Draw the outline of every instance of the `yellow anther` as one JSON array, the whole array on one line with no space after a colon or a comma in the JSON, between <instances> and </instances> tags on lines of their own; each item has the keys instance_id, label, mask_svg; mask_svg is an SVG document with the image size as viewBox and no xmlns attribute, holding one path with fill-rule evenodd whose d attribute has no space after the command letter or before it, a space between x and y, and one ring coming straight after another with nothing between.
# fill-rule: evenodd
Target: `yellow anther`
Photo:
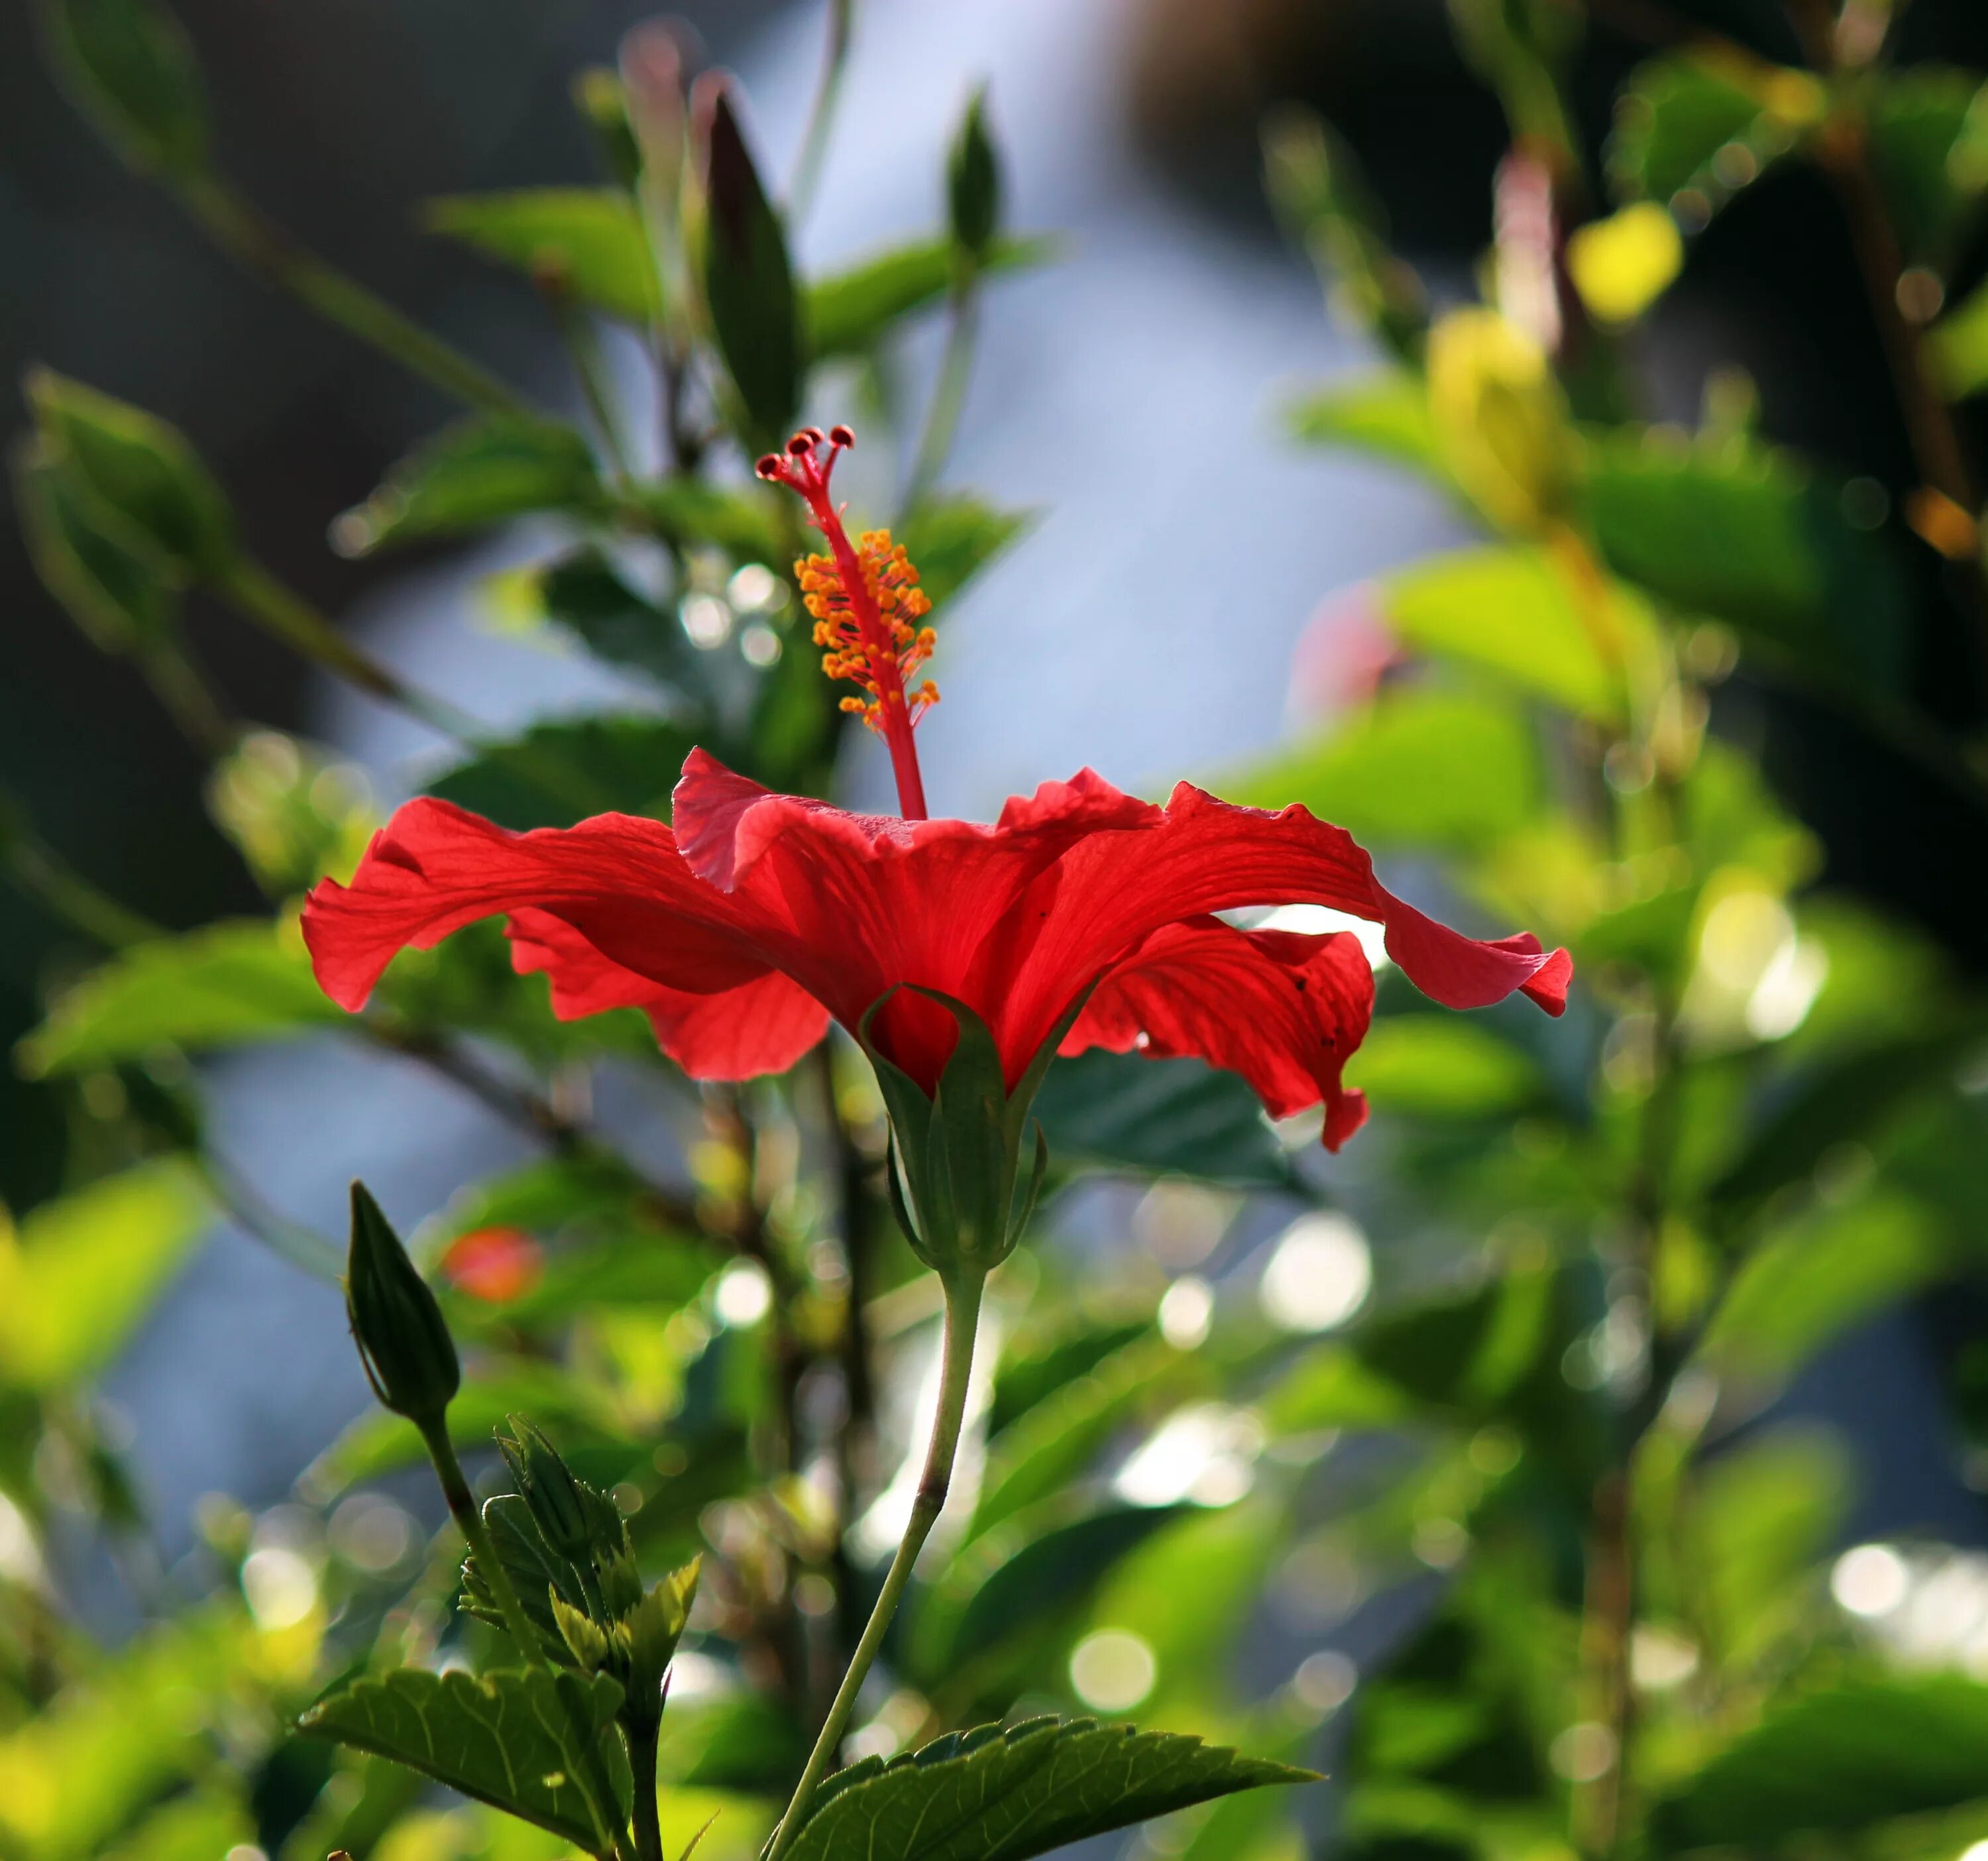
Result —
<instances>
[{"instance_id":1,"label":"yellow anther","mask_svg":"<svg viewBox=\"0 0 1988 1861\"><path fill-rule=\"evenodd\" d=\"M842 699L841 711L864 716L870 728L882 730L884 703L898 702L914 718L938 699L936 686L928 680L911 693L909 682L937 645L935 629L914 625L931 611L931 599L918 586L918 575L903 545L894 543L887 529L861 533L856 549L870 611L867 624L852 605L839 567L833 557L812 553L796 561L795 572L805 609L814 621L810 637L823 653L823 671L830 679L848 679L869 695ZM880 665L874 655L888 655Z\"/></svg>"}]
</instances>

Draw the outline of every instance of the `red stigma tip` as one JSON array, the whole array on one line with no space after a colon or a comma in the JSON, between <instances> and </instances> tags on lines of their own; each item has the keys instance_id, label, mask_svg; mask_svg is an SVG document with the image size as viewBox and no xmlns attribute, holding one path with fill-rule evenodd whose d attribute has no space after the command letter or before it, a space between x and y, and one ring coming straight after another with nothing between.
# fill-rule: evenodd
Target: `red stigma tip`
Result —
<instances>
[{"instance_id":1,"label":"red stigma tip","mask_svg":"<svg viewBox=\"0 0 1988 1861\"><path fill-rule=\"evenodd\" d=\"M837 449L851 449L855 443L855 438L851 428L845 425L838 425L830 428L827 436L829 443Z\"/></svg>"},{"instance_id":2,"label":"red stigma tip","mask_svg":"<svg viewBox=\"0 0 1988 1861\"><path fill-rule=\"evenodd\" d=\"M805 432L797 432L787 442L786 452L795 458L806 457L812 453L816 442Z\"/></svg>"},{"instance_id":3,"label":"red stigma tip","mask_svg":"<svg viewBox=\"0 0 1988 1861\"><path fill-rule=\"evenodd\" d=\"M781 482L784 476L785 467L783 461L779 454L769 453L761 457L756 463L756 474L761 479L773 482Z\"/></svg>"}]
</instances>

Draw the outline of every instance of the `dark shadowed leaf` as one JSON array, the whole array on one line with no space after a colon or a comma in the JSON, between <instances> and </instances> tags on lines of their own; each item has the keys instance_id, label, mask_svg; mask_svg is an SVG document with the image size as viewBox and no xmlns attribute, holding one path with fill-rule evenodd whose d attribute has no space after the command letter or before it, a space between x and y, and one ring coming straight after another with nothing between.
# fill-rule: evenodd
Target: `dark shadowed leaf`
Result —
<instances>
[{"instance_id":1,"label":"dark shadowed leaf","mask_svg":"<svg viewBox=\"0 0 1988 1861\"><path fill-rule=\"evenodd\" d=\"M340 552L355 557L388 545L472 531L540 511L589 513L600 508L604 496L586 441L574 430L547 420L485 415L448 428L397 464L367 501L336 519L331 531Z\"/></svg>"},{"instance_id":2,"label":"dark shadowed leaf","mask_svg":"<svg viewBox=\"0 0 1988 1861\"><path fill-rule=\"evenodd\" d=\"M1907 259L1944 268L1955 255L1983 199L1983 173L1980 153L1988 113L1976 107L1984 89L1980 73L1927 63L1888 73L1875 85L1867 109L1871 160Z\"/></svg>"},{"instance_id":3,"label":"dark shadowed leaf","mask_svg":"<svg viewBox=\"0 0 1988 1861\"><path fill-rule=\"evenodd\" d=\"M557 188L440 198L427 203L423 219L430 229L459 240L497 261L515 266L594 308L638 325L650 323L660 309L655 272L647 237L633 198L620 189Z\"/></svg>"},{"instance_id":4,"label":"dark shadowed leaf","mask_svg":"<svg viewBox=\"0 0 1988 1861\"><path fill-rule=\"evenodd\" d=\"M23 539L38 577L94 645L107 653L141 651L171 635L178 613L179 591L156 567L94 519L86 499L57 462L54 449L43 437L23 437L12 452L17 511Z\"/></svg>"},{"instance_id":5,"label":"dark shadowed leaf","mask_svg":"<svg viewBox=\"0 0 1988 1861\"><path fill-rule=\"evenodd\" d=\"M598 550L588 546L548 564L539 574L539 596L547 618L570 630L597 657L636 669L664 684L694 689L702 681L698 654L676 618L631 587L609 560Z\"/></svg>"},{"instance_id":6,"label":"dark shadowed leaf","mask_svg":"<svg viewBox=\"0 0 1988 1861\"><path fill-rule=\"evenodd\" d=\"M1684 189L1696 191L1707 210L1715 210L1795 147L1801 135L1821 117L1825 100L1821 84L1806 74L1696 49L1652 59L1637 68L1620 96L1607 161L1610 178L1618 197L1668 201Z\"/></svg>"},{"instance_id":7,"label":"dark shadowed leaf","mask_svg":"<svg viewBox=\"0 0 1988 1861\"><path fill-rule=\"evenodd\" d=\"M694 741L685 728L666 719L640 716L597 716L542 723L507 743L486 746L480 755L431 780L425 790L516 830L571 824L592 814L614 811L667 817L668 797Z\"/></svg>"},{"instance_id":8,"label":"dark shadowed leaf","mask_svg":"<svg viewBox=\"0 0 1988 1861\"><path fill-rule=\"evenodd\" d=\"M540 1670L496 1672L483 1675L401 1669L344 1686L315 1704L299 1721L304 1732L404 1764L458 1791L512 1812L593 1853L600 1840L573 1775L583 1758L569 1721L567 1700L578 1704L590 1719L603 1763L620 1753L613 1737L600 1736L611 1723L623 1690L607 1676L556 1677ZM620 1801L610 1814L624 1813L629 1792L625 1756L620 1756L614 1785Z\"/></svg>"},{"instance_id":9,"label":"dark shadowed leaf","mask_svg":"<svg viewBox=\"0 0 1988 1861\"><path fill-rule=\"evenodd\" d=\"M953 1734L891 1762L868 1759L830 1779L792 1852L795 1861L835 1861L859 1853L868 1861L1023 1861L1078 1839L1124 1827L1192 1804L1266 1785L1313 1781L1314 1774L1203 1744L1196 1738L1078 1721L1037 1720Z\"/></svg>"},{"instance_id":10,"label":"dark shadowed leaf","mask_svg":"<svg viewBox=\"0 0 1988 1861\"><path fill-rule=\"evenodd\" d=\"M1253 1091L1240 1078L1191 1059L1151 1060L1095 1051L1052 1064L1033 1109L1049 1139L1053 1159L1129 1169L1140 1173L1180 1173L1249 1186L1289 1186L1292 1173Z\"/></svg>"},{"instance_id":11,"label":"dark shadowed leaf","mask_svg":"<svg viewBox=\"0 0 1988 1861\"><path fill-rule=\"evenodd\" d=\"M206 162L210 130L205 95L193 50L178 21L158 0L45 0L44 16L54 62L74 100L126 161L140 171L181 180L197 174Z\"/></svg>"},{"instance_id":12,"label":"dark shadowed leaf","mask_svg":"<svg viewBox=\"0 0 1988 1861\"><path fill-rule=\"evenodd\" d=\"M1869 1680L1814 1694L1781 1707L1654 1807L1652 1824L1658 1852L1667 1853L1714 1845L1763 1853L1800 1833L1855 1832L1905 1815L1949 1809L1988 1796L1988 1687L1956 1674Z\"/></svg>"}]
</instances>

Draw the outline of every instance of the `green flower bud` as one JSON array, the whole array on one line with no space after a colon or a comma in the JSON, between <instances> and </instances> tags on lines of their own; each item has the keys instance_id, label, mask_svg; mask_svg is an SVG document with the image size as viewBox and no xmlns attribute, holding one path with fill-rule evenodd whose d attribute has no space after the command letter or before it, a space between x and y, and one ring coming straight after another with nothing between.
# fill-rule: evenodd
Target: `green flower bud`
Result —
<instances>
[{"instance_id":1,"label":"green flower bud","mask_svg":"<svg viewBox=\"0 0 1988 1861\"><path fill-rule=\"evenodd\" d=\"M520 1415L508 1417L512 1436L498 1437L498 1445L546 1542L558 1555L578 1563L607 1562L625 1547L625 1529L613 1503L574 1475L543 1433Z\"/></svg>"},{"instance_id":2,"label":"green flower bud","mask_svg":"<svg viewBox=\"0 0 1988 1861\"><path fill-rule=\"evenodd\" d=\"M355 1180L351 1188L351 1237L346 1289L350 1322L370 1383L382 1405L424 1427L439 1425L462 1381L458 1355L434 1297L414 1268L396 1233L363 1183Z\"/></svg>"},{"instance_id":3,"label":"green flower bud","mask_svg":"<svg viewBox=\"0 0 1988 1861\"><path fill-rule=\"evenodd\" d=\"M127 162L140 171L177 181L198 176L207 165L210 130L205 96L194 52L176 19L155 0L47 0L44 17L51 52L59 74L73 99Z\"/></svg>"},{"instance_id":4,"label":"green flower bud","mask_svg":"<svg viewBox=\"0 0 1988 1861\"><path fill-rule=\"evenodd\" d=\"M986 88L982 85L972 96L948 155L948 196L951 232L956 247L976 264L984 260L999 227L1002 188L999 160L988 127Z\"/></svg>"}]
</instances>

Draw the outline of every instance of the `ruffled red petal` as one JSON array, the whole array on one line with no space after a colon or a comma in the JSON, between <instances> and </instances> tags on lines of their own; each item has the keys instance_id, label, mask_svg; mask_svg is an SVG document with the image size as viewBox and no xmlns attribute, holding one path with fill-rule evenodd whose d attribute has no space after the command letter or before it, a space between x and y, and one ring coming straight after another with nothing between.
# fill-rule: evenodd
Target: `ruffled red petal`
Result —
<instances>
[{"instance_id":1,"label":"ruffled red petal","mask_svg":"<svg viewBox=\"0 0 1988 1861\"><path fill-rule=\"evenodd\" d=\"M1213 917L1200 917L1158 930L1100 983L1059 1049L1068 1055L1097 1046L1158 1057L1195 1057L1244 1077L1273 1117L1290 1116L1323 1102L1326 1148L1336 1151L1365 1121L1364 1095L1341 1083L1343 1068L1368 1032L1374 995L1371 970L1357 939L1347 932L1309 935L1272 931L1242 932Z\"/></svg>"},{"instance_id":2,"label":"ruffled red petal","mask_svg":"<svg viewBox=\"0 0 1988 1861\"><path fill-rule=\"evenodd\" d=\"M735 1081L788 1070L824 1036L830 1018L826 1010L783 974L773 971L736 988L705 994L669 988L609 961L566 922L545 911L528 909L512 912L508 927L514 964L519 973L546 973L555 1014L566 1020L624 1007L644 1011L663 1051L694 1078Z\"/></svg>"}]
</instances>

